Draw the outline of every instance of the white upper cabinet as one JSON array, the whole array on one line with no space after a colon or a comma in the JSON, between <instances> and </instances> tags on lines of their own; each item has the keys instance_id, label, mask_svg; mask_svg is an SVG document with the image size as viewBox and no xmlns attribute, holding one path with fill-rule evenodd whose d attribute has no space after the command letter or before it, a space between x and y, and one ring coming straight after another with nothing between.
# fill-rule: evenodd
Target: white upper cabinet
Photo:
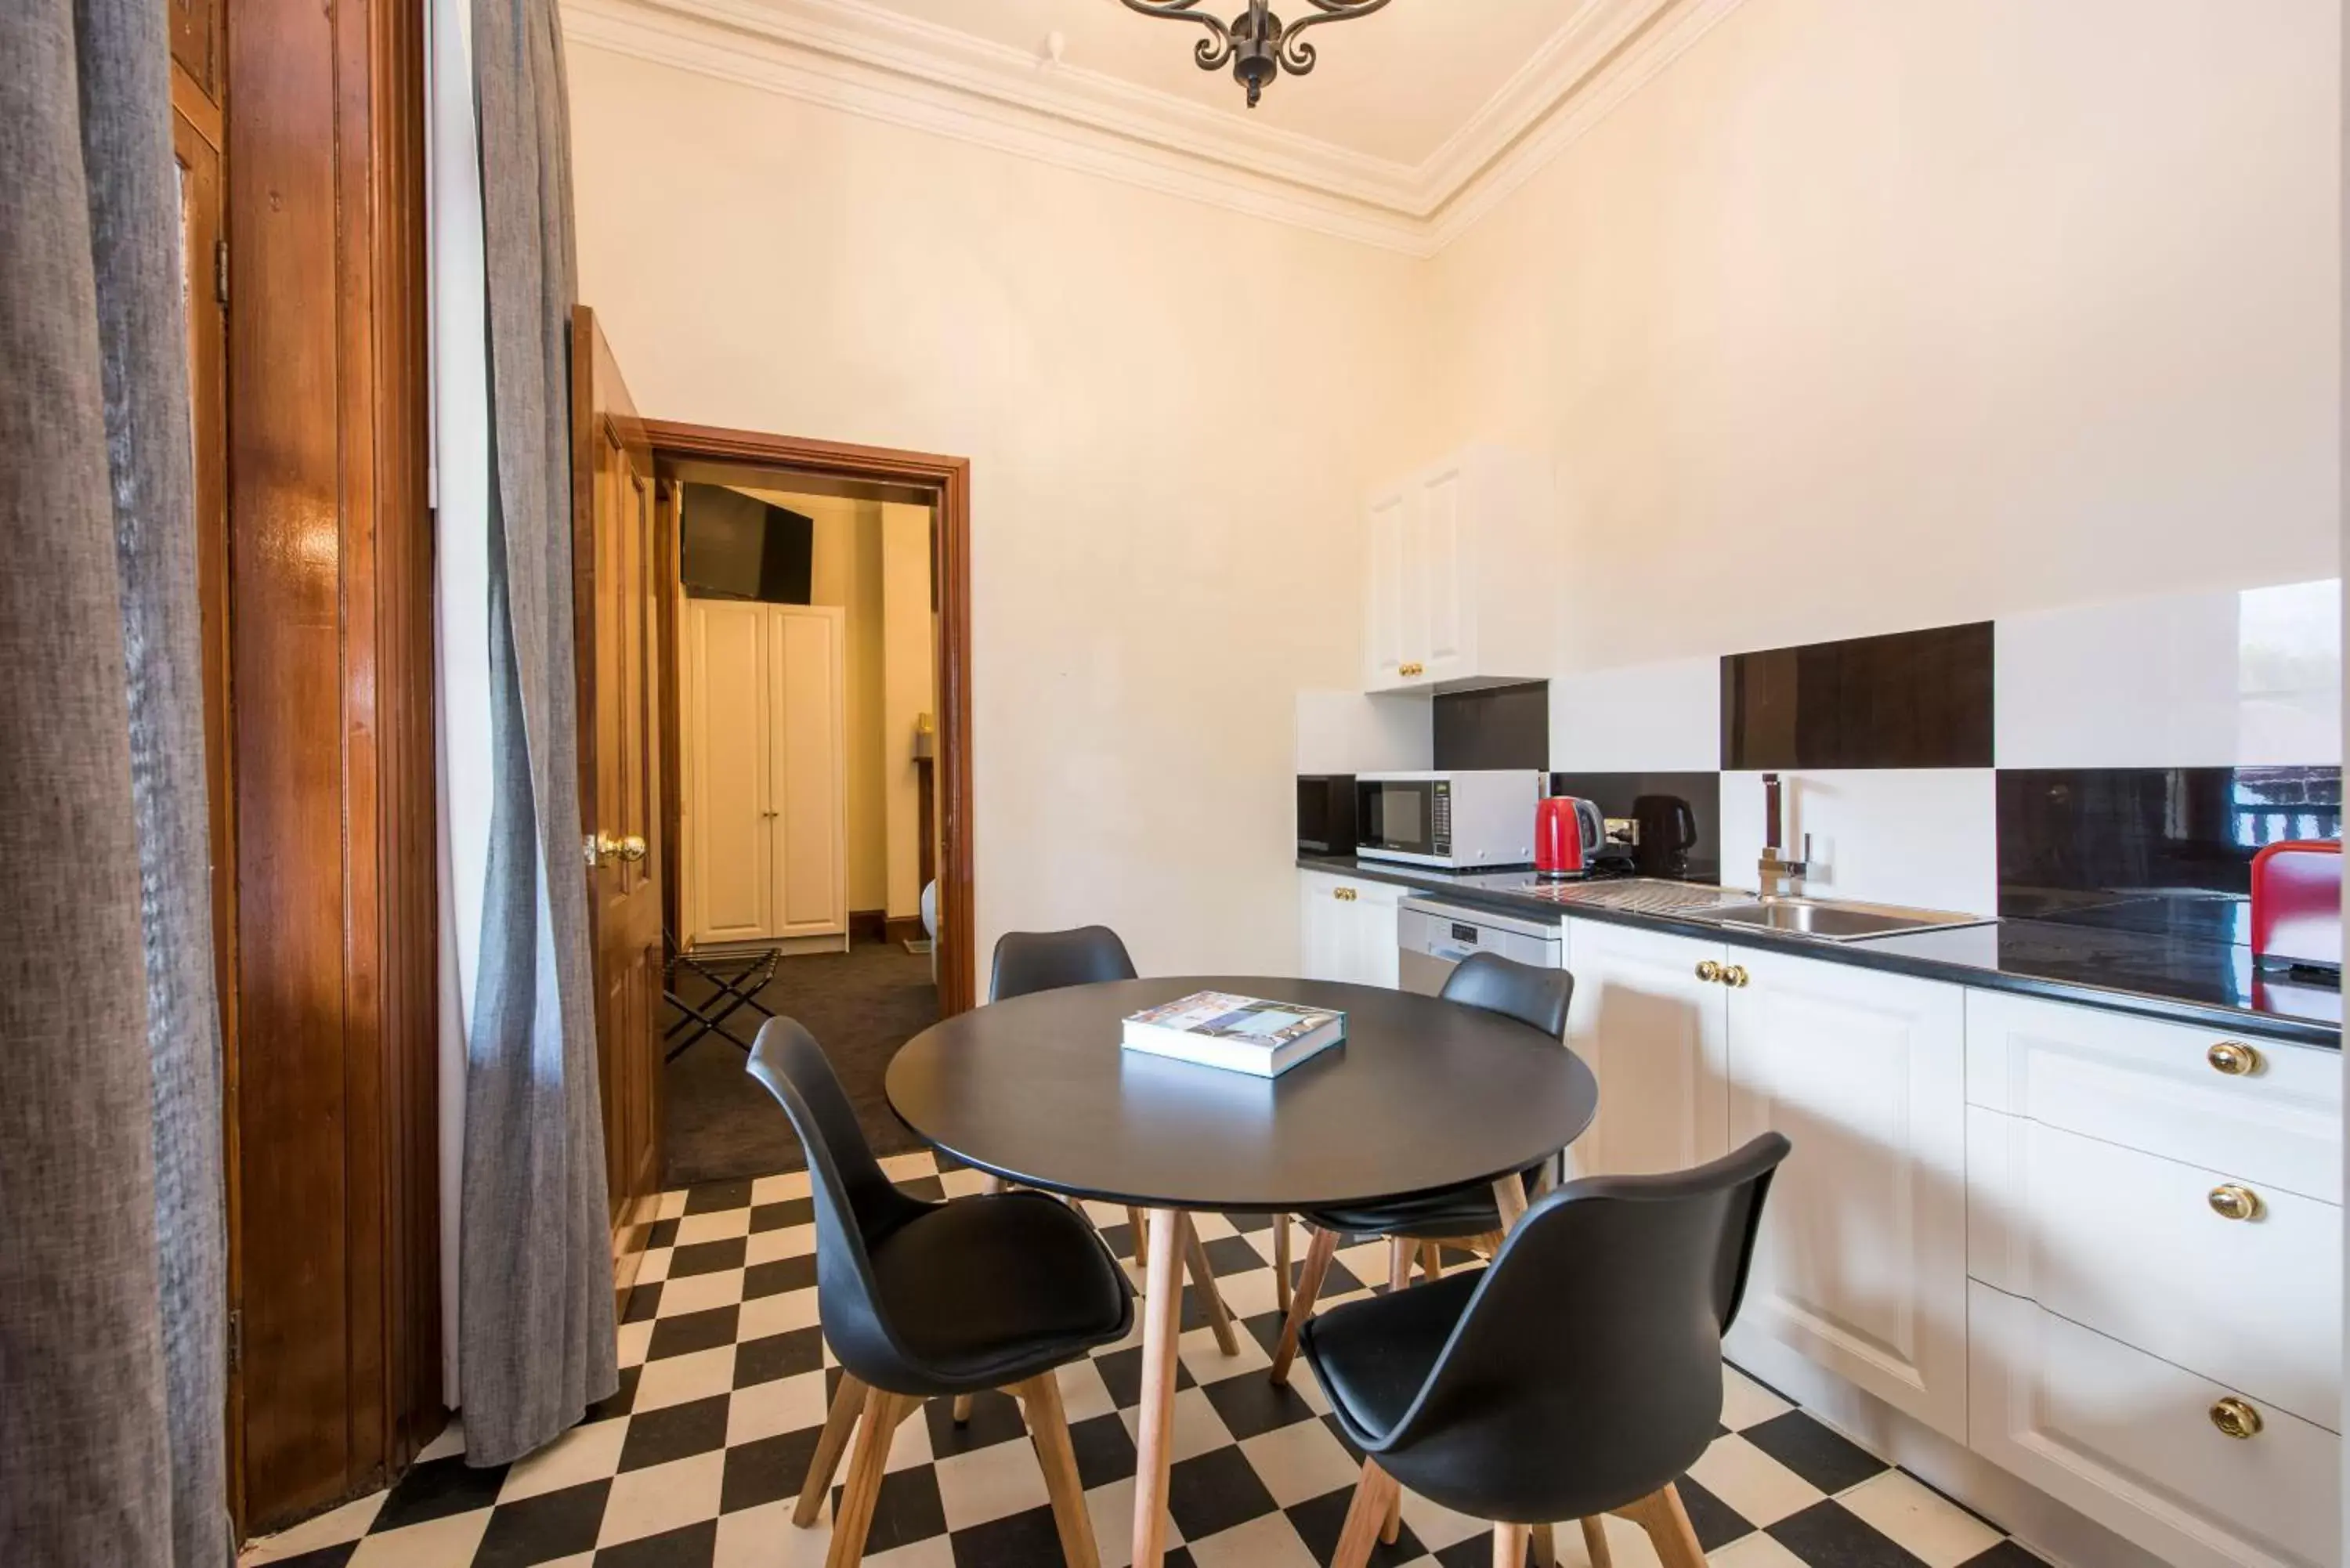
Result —
<instances>
[{"instance_id":1,"label":"white upper cabinet","mask_svg":"<svg viewBox=\"0 0 2350 1568\"><path fill-rule=\"evenodd\" d=\"M1549 471L1544 461L1496 448L1472 447L1370 497L1366 512L1365 686L1371 691L1461 689L1549 677L1555 664L1558 626L1555 562L1561 552Z\"/></svg>"},{"instance_id":2,"label":"white upper cabinet","mask_svg":"<svg viewBox=\"0 0 2350 1568\"><path fill-rule=\"evenodd\" d=\"M1953 1439L1965 1440L1967 1374L1965 999L1960 987L1754 950L1732 950L1728 1013L1729 1141L1733 1147L1768 1129L1784 1133L1794 1147L1769 1195L1738 1335L1759 1333L1779 1341Z\"/></svg>"}]
</instances>

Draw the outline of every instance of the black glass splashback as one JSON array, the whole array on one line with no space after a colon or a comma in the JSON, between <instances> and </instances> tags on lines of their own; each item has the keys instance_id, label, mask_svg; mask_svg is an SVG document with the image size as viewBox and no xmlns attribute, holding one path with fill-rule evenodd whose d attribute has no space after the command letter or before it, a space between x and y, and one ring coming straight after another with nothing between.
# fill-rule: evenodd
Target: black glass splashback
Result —
<instances>
[{"instance_id":1,"label":"black glass splashback","mask_svg":"<svg viewBox=\"0 0 2350 1568\"><path fill-rule=\"evenodd\" d=\"M2251 860L2262 846L2285 839L2341 837L2342 777L2338 767L2281 767L2001 770L1996 778L2001 914L2106 927L2245 941Z\"/></svg>"},{"instance_id":2,"label":"black glass splashback","mask_svg":"<svg viewBox=\"0 0 2350 1568\"><path fill-rule=\"evenodd\" d=\"M1993 762L1992 623L1980 623L1726 656L1721 665L1722 765L1729 770L1989 767Z\"/></svg>"},{"instance_id":3,"label":"black glass splashback","mask_svg":"<svg viewBox=\"0 0 2350 1568\"><path fill-rule=\"evenodd\" d=\"M1548 682L1539 681L1439 696L1432 699L1432 766L1442 771L1500 769L1545 769L1549 764Z\"/></svg>"},{"instance_id":4,"label":"black glass splashback","mask_svg":"<svg viewBox=\"0 0 2350 1568\"><path fill-rule=\"evenodd\" d=\"M1711 882L1718 879L1721 867L1721 777L1719 772L1570 772L1551 774L1552 793L1589 798L1597 804L1606 817L1634 822L1638 841L1633 851L1633 869L1639 875Z\"/></svg>"}]
</instances>

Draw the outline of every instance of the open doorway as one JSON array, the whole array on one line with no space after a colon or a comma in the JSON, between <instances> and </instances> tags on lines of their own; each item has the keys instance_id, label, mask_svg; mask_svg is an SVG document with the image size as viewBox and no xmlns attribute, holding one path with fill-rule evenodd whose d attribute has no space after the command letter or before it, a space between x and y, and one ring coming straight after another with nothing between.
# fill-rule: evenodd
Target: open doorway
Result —
<instances>
[{"instance_id":1,"label":"open doorway","mask_svg":"<svg viewBox=\"0 0 2350 1568\"><path fill-rule=\"evenodd\" d=\"M962 462L648 421L660 512L661 783L665 922L683 960L671 965L663 1049L664 1186L735 1179L798 1166L800 1148L770 1098L744 1075L742 1047L768 1012L799 1019L827 1049L877 1149L914 1147L883 1097L887 1062L913 1033L973 1001L970 915L967 471Z\"/></svg>"}]
</instances>

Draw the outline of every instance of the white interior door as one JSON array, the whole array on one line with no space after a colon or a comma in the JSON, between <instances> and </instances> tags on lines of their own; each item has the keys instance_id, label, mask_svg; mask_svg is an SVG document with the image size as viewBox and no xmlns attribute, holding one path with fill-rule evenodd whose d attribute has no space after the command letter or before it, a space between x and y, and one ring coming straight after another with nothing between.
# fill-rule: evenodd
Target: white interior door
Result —
<instances>
[{"instance_id":1,"label":"white interior door","mask_svg":"<svg viewBox=\"0 0 2350 1568\"><path fill-rule=\"evenodd\" d=\"M682 753L686 940L692 944L758 940L772 935L776 913L772 869L775 816L769 805L769 707L765 694L769 606L691 598L686 600Z\"/></svg>"},{"instance_id":2,"label":"white interior door","mask_svg":"<svg viewBox=\"0 0 2350 1568\"><path fill-rule=\"evenodd\" d=\"M774 841L775 938L785 939L847 934L845 785L846 611L836 606L767 606L771 724L768 742L771 806L782 829Z\"/></svg>"}]
</instances>

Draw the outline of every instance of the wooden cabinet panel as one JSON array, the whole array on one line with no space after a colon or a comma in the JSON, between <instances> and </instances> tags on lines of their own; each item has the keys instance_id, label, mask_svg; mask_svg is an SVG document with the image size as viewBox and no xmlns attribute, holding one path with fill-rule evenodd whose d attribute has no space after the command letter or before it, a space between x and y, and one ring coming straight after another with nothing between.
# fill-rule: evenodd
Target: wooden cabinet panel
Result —
<instances>
[{"instance_id":1,"label":"wooden cabinet panel","mask_svg":"<svg viewBox=\"0 0 2350 1568\"><path fill-rule=\"evenodd\" d=\"M2259 1406L2262 1429L2249 1439L2225 1436L2211 1419L2215 1404L2245 1396L1978 1282L1970 1287L1970 1448L2179 1568L2329 1568L2339 1562L2340 1440L2333 1432Z\"/></svg>"},{"instance_id":2,"label":"wooden cabinet panel","mask_svg":"<svg viewBox=\"0 0 2350 1568\"><path fill-rule=\"evenodd\" d=\"M1595 1071L1600 1092L1597 1118L1568 1152L1574 1174L1644 1174L1681 1169L1717 1158L1728 1148L1728 1095L1726 1073L1726 990L1700 976L1699 965L1721 961L1722 944L1594 921L1569 921L1567 935L1569 964L1576 978L1567 1042Z\"/></svg>"},{"instance_id":3,"label":"wooden cabinet panel","mask_svg":"<svg viewBox=\"0 0 2350 1568\"><path fill-rule=\"evenodd\" d=\"M1764 1218L1742 1317L1734 1334L1767 1334L1947 1436L1962 1440L1966 1430L1964 998L1960 988L1751 949L1730 953L1750 978L1728 1002L1729 1142L1733 1147L1767 1129L1788 1136L1794 1150L1777 1175Z\"/></svg>"},{"instance_id":4,"label":"wooden cabinet panel","mask_svg":"<svg viewBox=\"0 0 2350 1568\"><path fill-rule=\"evenodd\" d=\"M845 612L837 607L770 606L768 650L771 686L767 710L775 837L775 937L790 938L844 934L847 928L845 818Z\"/></svg>"},{"instance_id":5,"label":"wooden cabinet panel","mask_svg":"<svg viewBox=\"0 0 2350 1568\"><path fill-rule=\"evenodd\" d=\"M2281 1189L2261 1190L2232 1177L1979 1107L1970 1107L1970 1270L1975 1277L2071 1320L2332 1429L2340 1420L2342 1210ZM2214 1210L2210 1196L2249 1194L2253 1214L2234 1220Z\"/></svg>"}]
</instances>

